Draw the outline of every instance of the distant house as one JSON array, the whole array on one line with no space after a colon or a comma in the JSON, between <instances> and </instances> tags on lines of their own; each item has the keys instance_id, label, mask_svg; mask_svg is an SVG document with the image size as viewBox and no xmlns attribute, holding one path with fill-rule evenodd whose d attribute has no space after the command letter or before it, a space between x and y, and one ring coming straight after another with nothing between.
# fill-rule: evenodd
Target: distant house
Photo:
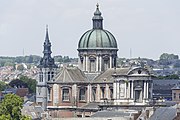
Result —
<instances>
[{"instance_id":1,"label":"distant house","mask_svg":"<svg viewBox=\"0 0 180 120\"><path fill-rule=\"evenodd\" d=\"M175 85L172 89L172 101L180 101L180 83L179 83Z\"/></svg>"},{"instance_id":2,"label":"distant house","mask_svg":"<svg viewBox=\"0 0 180 120\"><path fill-rule=\"evenodd\" d=\"M171 79L164 80L154 79L153 82L153 98L156 99L160 99L162 98L166 100L171 101L172 99L172 89L177 83L178 85L178 81L179 83L180 81L179 79L169 80Z\"/></svg>"},{"instance_id":3,"label":"distant house","mask_svg":"<svg viewBox=\"0 0 180 120\"><path fill-rule=\"evenodd\" d=\"M0 100L4 98L4 95L9 94L15 94L21 97L27 96L29 92L28 88L10 88L8 89L3 90L5 91L0 91Z\"/></svg>"}]
</instances>

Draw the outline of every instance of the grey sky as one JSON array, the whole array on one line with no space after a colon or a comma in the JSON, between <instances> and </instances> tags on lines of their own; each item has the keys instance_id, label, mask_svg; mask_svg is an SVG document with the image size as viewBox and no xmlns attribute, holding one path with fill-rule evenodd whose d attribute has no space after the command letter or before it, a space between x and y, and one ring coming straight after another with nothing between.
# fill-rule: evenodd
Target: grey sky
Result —
<instances>
[{"instance_id":1,"label":"grey sky","mask_svg":"<svg viewBox=\"0 0 180 120\"><path fill-rule=\"evenodd\" d=\"M130 47L132 50L132 57L145 57L157 59L161 53L166 52L180 55L180 6L180 0L0 0L0 56L17 56L23 54L23 47L25 51L25 55L35 54L38 55L42 55L42 46L44 41L46 24L49 24L49 32L52 45L53 55L68 55L72 57L77 57L77 46L79 39L84 32L92 28L92 17L95 10L95 6L97 2L100 4L100 9L104 18L104 28L113 33L117 40L119 49L118 56L121 57L125 57L129 58L130 54Z\"/></svg>"}]
</instances>

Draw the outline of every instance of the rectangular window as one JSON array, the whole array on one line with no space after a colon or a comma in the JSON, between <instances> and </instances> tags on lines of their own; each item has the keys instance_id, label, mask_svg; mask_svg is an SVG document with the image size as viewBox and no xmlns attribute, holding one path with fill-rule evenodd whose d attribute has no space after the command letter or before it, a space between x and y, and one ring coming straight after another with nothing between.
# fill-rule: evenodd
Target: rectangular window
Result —
<instances>
[{"instance_id":1,"label":"rectangular window","mask_svg":"<svg viewBox=\"0 0 180 120\"><path fill-rule=\"evenodd\" d=\"M48 88L48 101L51 101L51 90L52 89Z\"/></svg>"},{"instance_id":2,"label":"rectangular window","mask_svg":"<svg viewBox=\"0 0 180 120\"><path fill-rule=\"evenodd\" d=\"M81 88L79 91L79 100L81 101L85 101L86 99L86 93L85 88Z\"/></svg>"},{"instance_id":3,"label":"rectangular window","mask_svg":"<svg viewBox=\"0 0 180 120\"><path fill-rule=\"evenodd\" d=\"M69 89L63 89L62 96L62 100L65 101L69 101L70 100L69 93Z\"/></svg>"},{"instance_id":4,"label":"rectangular window","mask_svg":"<svg viewBox=\"0 0 180 120\"><path fill-rule=\"evenodd\" d=\"M96 99L96 88L93 88L92 91L92 98L93 96L92 100L95 101Z\"/></svg>"},{"instance_id":5,"label":"rectangular window","mask_svg":"<svg viewBox=\"0 0 180 120\"><path fill-rule=\"evenodd\" d=\"M176 99L176 93L172 94L174 95L174 99Z\"/></svg>"},{"instance_id":6,"label":"rectangular window","mask_svg":"<svg viewBox=\"0 0 180 120\"><path fill-rule=\"evenodd\" d=\"M39 74L39 82L43 82L43 73L41 71Z\"/></svg>"},{"instance_id":7,"label":"rectangular window","mask_svg":"<svg viewBox=\"0 0 180 120\"><path fill-rule=\"evenodd\" d=\"M51 72L51 78L55 77L54 76L54 72Z\"/></svg>"},{"instance_id":8,"label":"rectangular window","mask_svg":"<svg viewBox=\"0 0 180 120\"><path fill-rule=\"evenodd\" d=\"M48 81L50 81L51 77L50 76L50 72L48 72Z\"/></svg>"},{"instance_id":9,"label":"rectangular window","mask_svg":"<svg viewBox=\"0 0 180 120\"><path fill-rule=\"evenodd\" d=\"M105 96L105 88L103 88L105 87L101 88L101 98L104 98Z\"/></svg>"}]
</instances>

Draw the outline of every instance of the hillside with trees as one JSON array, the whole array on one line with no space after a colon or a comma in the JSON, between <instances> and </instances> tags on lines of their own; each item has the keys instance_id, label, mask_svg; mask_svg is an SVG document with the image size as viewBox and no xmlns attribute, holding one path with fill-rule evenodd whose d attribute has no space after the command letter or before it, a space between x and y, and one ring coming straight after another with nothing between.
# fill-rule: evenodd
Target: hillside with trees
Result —
<instances>
[{"instance_id":1,"label":"hillside with trees","mask_svg":"<svg viewBox=\"0 0 180 120\"><path fill-rule=\"evenodd\" d=\"M25 56L9 57L2 57L1 55L0 60L0 67L7 66L14 66L16 64L23 63L34 64L38 64L41 58L40 56L35 55L31 55L29 56ZM76 62L79 60L76 58L70 58L69 56L65 56L57 55L58 56L54 56L55 62L62 63Z\"/></svg>"}]
</instances>

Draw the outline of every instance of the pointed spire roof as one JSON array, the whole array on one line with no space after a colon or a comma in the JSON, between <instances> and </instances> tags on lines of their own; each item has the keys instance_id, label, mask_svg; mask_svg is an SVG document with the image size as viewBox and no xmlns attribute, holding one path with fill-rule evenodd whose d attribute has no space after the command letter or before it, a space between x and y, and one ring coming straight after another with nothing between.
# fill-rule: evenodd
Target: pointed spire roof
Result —
<instances>
[{"instance_id":1,"label":"pointed spire roof","mask_svg":"<svg viewBox=\"0 0 180 120\"><path fill-rule=\"evenodd\" d=\"M49 38L48 29L48 25L46 25L46 31L45 42L48 43L49 43Z\"/></svg>"},{"instance_id":2,"label":"pointed spire roof","mask_svg":"<svg viewBox=\"0 0 180 120\"><path fill-rule=\"evenodd\" d=\"M51 56L52 51L51 50L51 44L49 38L48 29L48 25L46 25L46 34L44 44L44 48L43 53L44 55L40 62L39 67L43 68L50 67L54 67L52 68L57 67L54 62L54 60Z\"/></svg>"}]
</instances>

